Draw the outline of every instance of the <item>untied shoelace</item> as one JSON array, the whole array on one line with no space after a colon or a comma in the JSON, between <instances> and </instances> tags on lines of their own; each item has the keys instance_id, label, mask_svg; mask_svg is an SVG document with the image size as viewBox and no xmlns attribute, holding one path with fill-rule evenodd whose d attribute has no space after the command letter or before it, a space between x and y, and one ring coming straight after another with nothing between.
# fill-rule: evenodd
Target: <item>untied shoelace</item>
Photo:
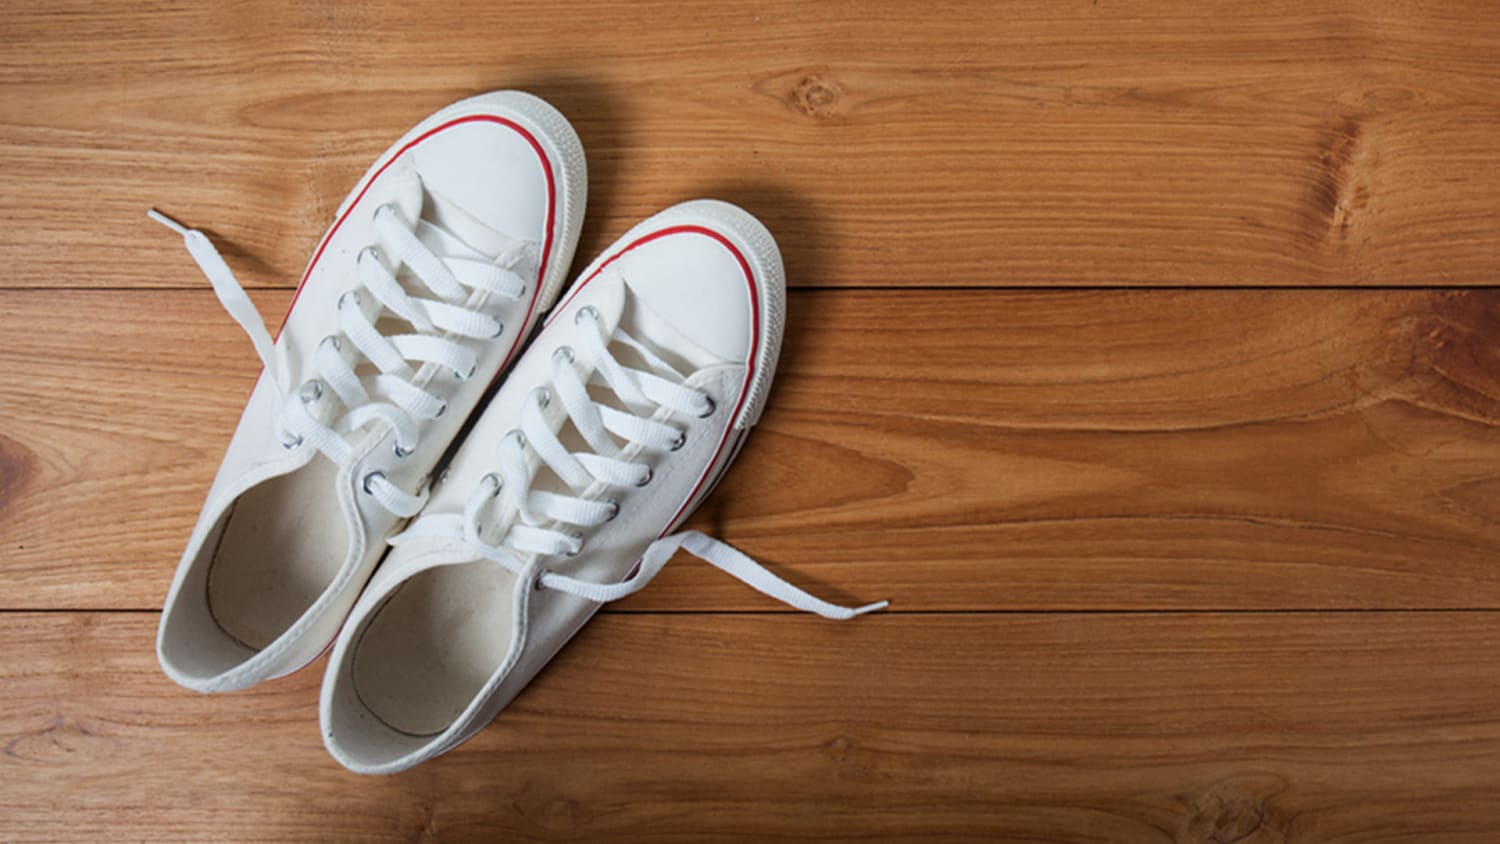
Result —
<instances>
[{"instance_id":1,"label":"untied shoelace","mask_svg":"<svg viewBox=\"0 0 1500 844\"><path fill-rule=\"evenodd\" d=\"M485 476L469 497L463 513L426 515L390 542L397 546L421 538L440 538L459 545L476 560L489 560L526 579L529 557L574 557L585 551L586 532L620 516L620 504L598 491L646 486L654 477L650 465L628 460L612 434L640 447L636 453L670 454L683 446L686 432L657 417L657 408L699 416L711 415L717 408L710 395L686 386L682 375L646 345L618 327L607 339L596 311L587 305L576 313L577 322L593 324L580 334L584 356L596 364L589 378L608 387L630 411L598 403L590 395L573 349L563 346L553 354L550 385L537 388L522 409L520 427L501 439L496 451L497 471ZM617 601L646 587L678 550L687 551L759 591L794 608L839 621L887 607L887 600L850 608L833 604L795 587L734 547L698 531L683 531L654 540L644 552L632 574L623 581L605 584L582 580L544 569L536 581L538 588L550 588L596 602ZM482 536L481 515L503 488L511 490L513 511L499 544L489 544ZM590 451L570 453L559 438L560 417L550 421L544 412L555 396ZM575 494L570 495L534 488L533 454ZM614 342L631 349L652 371L626 367L609 349Z\"/></svg>"},{"instance_id":2,"label":"untied shoelace","mask_svg":"<svg viewBox=\"0 0 1500 844\"><path fill-rule=\"evenodd\" d=\"M375 421L384 422L394 434L396 456L405 457L418 448L420 421L436 419L447 410L447 401L411 383L417 372L411 362L436 364L450 369L459 381L474 376L479 358L471 348L443 333L485 341L501 336L505 326L499 318L462 306L472 288L515 301L525 295L525 285L514 266L528 253L528 244L517 241L493 261L456 257L439 257L416 233L427 221L406 219L399 207L387 203L376 210L373 219L377 236L386 249L369 245L356 254L355 272L360 287L346 291L338 300L339 329L354 353L351 361L339 336L329 335L318 344L313 363L321 378L304 380L294 401L288 393L291 380L271 334L248 295L208 237L152 209L147 216L183 236L186 248L212 285L221 304L249 336L271 382L276 408L274 415L283 447L290 451L308 444L342 468L353 459L354 448L347 435ZM365 476L362 488L390 512L400 517L412 517L426 504L427 491L411 494L399 488L379 471ZM411 324L415 332L387 337L375 327L383 309ZM403 287L393 266L403 266L439 299L415 298ZM320 411L326 385L346 410L332 425L323 420ZM354 370L362 358L373 364L379 373L362 376Z\"/></svg>"}]
</instances>

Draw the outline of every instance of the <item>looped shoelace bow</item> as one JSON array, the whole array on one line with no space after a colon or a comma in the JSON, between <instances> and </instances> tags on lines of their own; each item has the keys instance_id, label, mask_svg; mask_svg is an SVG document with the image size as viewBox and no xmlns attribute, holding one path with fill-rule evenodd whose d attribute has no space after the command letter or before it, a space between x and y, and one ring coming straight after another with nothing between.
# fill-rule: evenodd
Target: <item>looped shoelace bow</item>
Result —
<instances>
[{"instance_id":1,"label":"looped shoelace bow","mask_svg":"<svg viewBox=\"0 0 1500 844\"><path fill-rule=\"evenodd\" d=\"M382 260L381 249L370 245L356 254L356 277L360 287L345 292L338 301L339 330L355 354L348 358L340 336L326 336L317 347L313 363L320 378L303 381L295 401L289 396L289 375L269 330L246 292L207 236L151 209L147 216L183 236L186 248L210 282L223 307L248 334L272 384L279 438L288 451L308 444L342 468L354 458L347 435L375 421L384 422L394 434L396 455L405 457L418 447L420 422L440 417L448 403L413 383L418 371L411 363L429 363L450 369L459 381L473 376L479 360L475 352L444 333L472 339L493 339L505 330L500 319L462 306L471 289L518 301L525 294L525 285L514 267L528 251L525 242L517 242L494 261L438 256L417 236L416 229L427 221L408 221L397 206L386 204L374 213L375 232L393 254ZM363 478L363 488L390 513L411 518L426 504L427 492L407 493L377 471ZM404 265L438 300L412 297L397 279L397 268ZM386 336L375 327L384 310L411 324L415 333ZM326 385L346 410L332 425L314 414L325 396ZM373 364L378 374L362 376L354 369L363 358Z\"/></svg>"},{"instance_id":2,"label":"looped shoelace bow","mask_svg":"<svg viewBox=\"0 0 1500 844\"><path fill-rule=\"evenodd\" d=\"M523 408L521 428L503 438L497 449L498 472L487 475L471 495L462 514L428 515L390 542L395 546L423 536L459 540L476 559L491 560L521 577L526 573L525 555L574 557L585 549L587 531L614 519L621 509L617 499L581 497L590 488L621 489L644 486L652 481L651 465L627 460L612 434L640 447L640 452L673 453L685 444L685 431L652 417L659 407L704 418L717 410L710 395L683 385L684 377L645 345L619 328L607 339L593 307L583 307L577 314L578 322L590 321L597 330L581 332L587 358L597 362L595 372L631 413L593 401L572 349L562 346L553 356L551 388L539 387ZM536 584L597 602L618 600L644 588L681 548L763 593L795 608L839 621L888 606L886 600L852 608L832 604L793 586L730 545L697 531L684 531L655 540L646 549L634 573L623 581L603 585L544 570ZM513 490L515 517L498 545L487 544L481 536L481 514L502 489ZM591 452L569 453L544 413L554 393ZM533 488L534 475L528 449L575 494L567 495ZM607 348L616 342L633 349L653 372L626 367Z\"/></svg>"}]
</instances>

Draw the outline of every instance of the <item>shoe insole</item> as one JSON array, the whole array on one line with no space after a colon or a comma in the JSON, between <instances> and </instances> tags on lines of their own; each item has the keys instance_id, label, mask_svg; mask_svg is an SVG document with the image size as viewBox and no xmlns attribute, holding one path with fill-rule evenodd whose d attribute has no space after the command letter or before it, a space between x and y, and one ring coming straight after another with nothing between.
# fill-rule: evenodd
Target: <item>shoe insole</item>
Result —
<instances>
[{"instance_id":1,"label":"shoe insole","mask_svg":"<svg viewBox=\"0 0 1500 844\"><path fill-rule=\"evenodd\" d=\"M348 537L334 492L338 468L329 460L316 459L296 472L266 481L241 495L229 515L208 572L207 594L209 610L221 629L244 645L260 650L286 631L332 582L347 553Z\"/></svg>"},{"instance_id":2,"label":"shoe insole","mask_svg":"<svg viewBox=\"0 0 1500 844\"><path fill-rule=\"evenodd\" d=\"M448 728L469 704L506 657L511 639L513 575L493 563L481 562L438 567L417 574L392 595L368 623L353 651L352 687L366 708L389 727L412 736L430 736Z\"/></svg>"}]
</instances>

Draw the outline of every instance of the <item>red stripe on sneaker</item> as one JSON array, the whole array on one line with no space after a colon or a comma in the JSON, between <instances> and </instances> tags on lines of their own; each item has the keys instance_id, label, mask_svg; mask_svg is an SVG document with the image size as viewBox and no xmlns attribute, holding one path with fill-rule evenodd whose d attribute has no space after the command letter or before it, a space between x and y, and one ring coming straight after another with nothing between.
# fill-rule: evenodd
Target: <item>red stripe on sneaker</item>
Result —
<instances>
[{"instance_id":1,"label":"red stripe on sneaker","mask_svg":"<svg viewBox=\"0 0 1500 844\"><path fill-rule=\"evenodd\" d=\"M704 235L720 243L734 256L745 276L750 296L753 319L751 341L745 379L739 399L730 417L730 422L713 457L691 492L658 538L673 529L697 496L723 452L725 446L734 430L733 424L749 395L749 388L754 376L760 343L761 317L754 275L746 256L727 237L715 230L699 225L678 225L657 231L634 240L601 262L594 272L578 283L563 302L553 309L547 323L557 318L584 287L609 265L634 249L666 236L686 233Z\"/></svg>"},{"instance_id":2,"label":"red stripe on sneaker","mask_svg":"<svg viewBox=\"0 0 1500 844\"><path fill-rule=\"evenodd\" d=\"M438 133L459 125L475 122L490 122L508 127L524 138L536 153L544 171L547 191L547 206L543 247L530 303L522 326L529 324L541 294L542 283L552 251L556 213L556 188L553 166L539 142L531 133L512 120L495 115L472 115L451 120L423 133L402 147L372 175L345 211L333 224L320 242L300 282L277 334L282 330L301 292L321 258L328 244L361 201L370 188L389 166L412 148ZM519 331L501 366L502 371L528 333Z\"/></svg>"}]
</instances>

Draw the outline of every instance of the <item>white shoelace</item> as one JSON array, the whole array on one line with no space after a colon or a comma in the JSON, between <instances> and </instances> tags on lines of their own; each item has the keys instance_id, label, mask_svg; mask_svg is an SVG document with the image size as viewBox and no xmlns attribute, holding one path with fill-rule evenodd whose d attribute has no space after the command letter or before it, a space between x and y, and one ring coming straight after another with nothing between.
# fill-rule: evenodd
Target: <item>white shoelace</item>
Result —
<instances>
[{"instance_id":1,"label":"white shoelace","mask_svg":"<svg viewBox=\"0 0 1500 844\"><path fill-rule=\"evenodd\" d=\"M525 294L525 284L514 268L529 247L517 241L495 261L437 256L417 234L428 222L407 220L397 206L388 204L374 212L375 231L390 254L382 260L382 247L368 246L357 254L355 265L358 287L345 292L338 301L339 336L326 336L317 347L313 364L320 377L304 381L293 401L284 361L277 356L275 341L246 292L207 236L151 209L147 216L182 235L187 249L209 281L223 306L248 334L271 382L277 405L275 416L283 448L294 450L308 444L342 468L354 458L350 434L375 421L384 422L394 433L396 455L405 457L418 447L420 422L439 418L447 408L446 400L414 384L420 364L429 363L450 369L459 381L474 376L479 357L468 346L444 334L486 340L500 336L505 327L498 318L462 306L473 288L516 301ZM425 489L416 494L405 492L379 472L365 476L362 488L391 513L405 518L417 514L428 499ZM415 333L385 336L375 326L385 311L411 324ZM415 298L398 282L397 271L402 265L438 299ZM323 421L333 410L324 403L326 385L346 410L334 423ZM354 367L368 360L379 373L361 376Z\"/></svg>"},{"instance_id":2,"label":"white shoelace","mask_svg":"<svg viewBox=\"0 0 1500 844\"><path fill-rule=\"evenodd\" d=\"M538 387L522 411L521 428L504 437L497 448L498 472L487 475L470 496L463 514L426 515L411 528L391 541L394 546L425 536L459 540L476 559L490 560L521 576L526 572L526 555L573 557L585 550L586 531L618 517L621 505L614 499L581 497L589 489L623 489L648 485L653 477L651 465L622 459L623 450L611 435L640 446L639 454L676 452L685 442L685 431L652 417L659 408L706 417L718 409L709 395L683 385L684 375L622 329L605 338L596 310L586 306L577 313L577 322L593 324L595 331L583 330L581 342L589 359L598 362L589 380L612 391L628 412L593 401L570 348L562 347L553 355L551 387ZM634 574L622 581L605 585L544 570L537 584L596 602L616 601L644 588L681 548L763 593L793 607L838 621L887 607L886 600L852 608L831 604L792 585L732 546L697 531L684 531L655 540L645 551ZM502 489L511 489L515 507L514 519L498 545L490 545L481 538L481 514ZM555 396L592 452L569 452L544 412ZM528 449L575 494L567 495L533 488L534 475ZM615 342L631 348L652 372L626 367L608 349Z\"/></svg>"}]
</instances>

